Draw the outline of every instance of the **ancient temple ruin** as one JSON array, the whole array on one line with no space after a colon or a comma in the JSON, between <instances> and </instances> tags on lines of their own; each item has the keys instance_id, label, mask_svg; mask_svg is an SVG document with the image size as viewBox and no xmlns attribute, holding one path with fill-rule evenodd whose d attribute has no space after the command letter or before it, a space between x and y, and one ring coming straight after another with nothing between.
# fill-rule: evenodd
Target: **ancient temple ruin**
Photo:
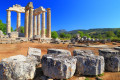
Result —
<instances>
[{"instance_id":1,"label":"ancient temple ruin","mask_svg":"<svg viewBox=\"0 0 120 80\"><path fill-rule=\"evenodd\" d=\"M21 20L21 13L25 13L25 17L24 28L24 37L31 39L33 39L34 36L39 36L39 38L44 39L51 39L51 9L49 8L46 9L42 7L40 7L36 9L34 9L33 4L31 1L30 3L28 3L26 7L23 7L17 4L15 5L12 6L14 7L9 7L7 10L7 29L6 33L8 34L11 33L11 11L13 11L17 12L17 25L16 29L18 33L20 32ZM46 22L45 17L47 11L47 32L45 32L45 28L46 26L45 27L45 23L46 25L45 20ZM42 20L39 19L41 19L40 17L42 14ZM41 25L40 23L41 21Z\"/></svg>"}]
</instances>

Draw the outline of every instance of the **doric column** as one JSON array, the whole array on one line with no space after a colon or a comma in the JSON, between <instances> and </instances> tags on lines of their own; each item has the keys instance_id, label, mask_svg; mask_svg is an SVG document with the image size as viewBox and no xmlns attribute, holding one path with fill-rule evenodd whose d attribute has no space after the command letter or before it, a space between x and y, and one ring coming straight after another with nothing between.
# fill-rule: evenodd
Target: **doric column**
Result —
<instances>
[{"instance_id":1,"label":"doric column","mask_svg":"<svg viewBox=\"0 0 120 80\"><path fill-rule=\"evenodd\" d=\"M42 23L41 36L43 38L45 38L45 12L46 11L42 12Z\"/></svg>"},{"instance_id":2,"label":"doric column","mask_svg":"<svg viewBox=\"0 0 120 80\"><path fill-rule=\"evenodd\" d=\"M25 20L24 27L25 25L24 29L24 33L26 38L28 38L28 29L29 17L29 10L25 10Z\"/></svg>"},{"instance_id":3,"label":"doric column","mask_svg":"<svg viewBox=\"0 0 120 80\"><path fill-rule=\"evenodd\" d=\"M11 32L11 11L7 10L7 33L6 31L7 34Z\"/></svg>"},{"instance_id":4,"label":"doric column","mask_svg":"<svg viewBox=\"0 0 120 80\"><path fill-rule=\"evenodd\" d=\"M28 36L29 38L33 38L33 8L31 6L29 9L29 32Z\"/></svg>"},{"instance_id":5,"label":"doric column","mask_svg":"<svg viewBox=\"0 0 120 80\"><path fill-rule=\"evenodd\" d=\"M47 37L50 38L51 38L51 12L50 8L47 8Z\"/></svg>"},{"instance_id":6,"label":"doric column","mask_svg":"<svg viewBox=\"0 0 120 80\"><path fill-rule=\"evenodd\" d=\"M17 32L21 32L20 31L21 19L21 13L19 12L17 12Z\"/></svg>"},{"instance_id":7,"label":"doric column","mask_svg":"<svg viewBox=\"0 0 120 80\"><path fill-rule=\"evenodd\" d=\"M36 35L36 15L34 15L34 22L33 31L33 35Z\"/></svg>"},{"instance_id":8,"label":"doric column","mask_svg":"<svg viewBox=\"0 0 120 80\"><path fill-rule=\"evenodd\" d=\"M41 14L37 15L37 35L40 35L40 15Z\"/></svg>"}]
</instances>

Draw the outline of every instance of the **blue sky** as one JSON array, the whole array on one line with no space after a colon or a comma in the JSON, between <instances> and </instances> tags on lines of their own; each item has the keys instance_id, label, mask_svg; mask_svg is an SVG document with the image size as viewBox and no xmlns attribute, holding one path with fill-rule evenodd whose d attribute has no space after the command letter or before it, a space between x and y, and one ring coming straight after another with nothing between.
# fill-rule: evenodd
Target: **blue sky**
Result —
<instances>
[{"instance_id":1,"label":"blue sky","mask_svg":"<svg viewBox=\"0 0 120 80\"><path fill-rule=\"evenodd\" d=\"M52 20L52 31L56 31L62 29L66 29L67 31L79 29L104 28L120 28L120 0L2 0L0 4L0 19L4 22L2 23L6 23L6 13L7 15L6 9L8 9L8 7L12 7L12 5L16 4L20 4L22 6L26 6L28 2L33 2L33 4L34 8L38 8L38 7L42 6L46 8L51 8ZM16 24L17 14L16 12L12 12L11 19L11 26L14 28L12 29L16 29ZM24 26L24 13L22 13L21 16L21 26Z\"/></svg>"}]
</instances>

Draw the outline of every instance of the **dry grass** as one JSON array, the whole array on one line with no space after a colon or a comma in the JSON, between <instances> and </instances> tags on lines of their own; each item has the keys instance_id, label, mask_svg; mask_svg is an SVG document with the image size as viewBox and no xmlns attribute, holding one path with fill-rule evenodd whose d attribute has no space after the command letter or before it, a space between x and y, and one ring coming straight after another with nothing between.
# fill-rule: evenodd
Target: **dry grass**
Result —
<instances>
[{"instance_id":1,"label":"dry grass","mask_svg":"<svg viewBox=\"0 0 120 80\"><path fill-rule=\"evenodd\" d=\"M42 55L46 54L47 53L47 49L50 48L65 49L70 50L72 54L74 53L72 53L74 49L82 49L86 50L84 49L89 50L93 50L93 51L97 56L98 54L98 49L100 48L94 48L82 47L70 48L66 47L69 45L65 44L41 44L35 43L27 42L25 43L11 44L0 44L0 60L6 58L11 57L9 56L20 55L18 54L25 55L26 57L27 53L28 47L32 47L41 49L42 53ZM103 80L120 80L120 72L110 73L112 72L105 72L104 77L103 75ZM73 77L68 80L79 80L79 78L74 76L75 77ZM116 45L112 45L112 43L107 44L109 43L106 44L109 45L111 47L120 45L120 44ZM92 77L91 79L93 79Z\"/></svg>"}]
</instances>

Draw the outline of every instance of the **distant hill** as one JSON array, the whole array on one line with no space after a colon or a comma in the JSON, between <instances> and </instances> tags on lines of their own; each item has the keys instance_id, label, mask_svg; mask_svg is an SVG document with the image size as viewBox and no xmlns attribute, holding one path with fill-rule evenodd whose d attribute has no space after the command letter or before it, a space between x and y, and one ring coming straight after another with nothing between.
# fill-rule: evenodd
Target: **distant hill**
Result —
<instances>
[{"instance_id":1,"label":"distant hill","mask_svg":"<svg viewBox=\"0 0 120 80\"><path fill-rule=\"evenodd\" d=\"M83 31L85 33L90 33L88 34L97 33L103 33L107 31L111 31L116 32L118 30L120 30L120 28L98 28L96 29L83 30L79 29L77 30L67 31L64 29L57 31L58 34L63 33L63 32L67 34L69 33L70 34L75 34L79 31Z\"/></svg>"}]
</instances>

